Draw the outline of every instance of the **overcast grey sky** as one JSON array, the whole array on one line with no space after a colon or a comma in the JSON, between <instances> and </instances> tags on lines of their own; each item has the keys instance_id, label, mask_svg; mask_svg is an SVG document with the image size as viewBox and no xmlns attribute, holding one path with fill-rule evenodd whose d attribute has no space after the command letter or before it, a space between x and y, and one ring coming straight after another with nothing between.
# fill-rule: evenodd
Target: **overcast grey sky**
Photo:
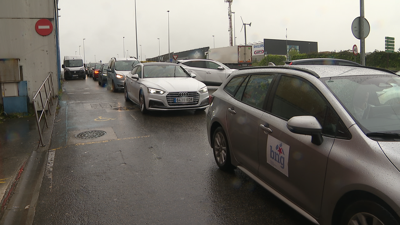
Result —
<instances>
[{"instance_id":1,"label":"overcast grey sky","mask_svg":"<svg viewBox=\"0 0 400 225\"><path fill-rule=\"evenodd\" d=\"M244 44L244 32L242 28L241 16L246 24L251 22L251 27L247 27L247 43L261 42L264 38L273 39L285 39L287 29L288 40L314 41L318 42L319 51L337 51L351 49L355 43L359 47L359 40L354 37L351 31L351 22L360 15L360 0L281 0L277 1L259 0L233 0L232 9L235 13L237 44ZM228 4L221 0L136 0L138 41L139 47L138 51L140 59L154 57L159 54L159 37L161 54L168 54L168 13L170 30L170 52L176 52L205 47L213 47L213 34L215 38L215 47L224 47L229 45L228 20ZM79 54L83 55L83 37L85 48L86 62L102 61L106 62L112 57L123 57L123 45L130 55L136 56L135 19L135 0L59 0L60 13L60 34L61 56ZM400 31L398 23L400 22L400 0L365 0L365 16L371 25L371 31L366 40L366 52L377 50L383 51L385 47L385 36L396 37L396 42L400 40ZM399 45L395 44L395 50L399 50Z\"/></svg>"}]
</instances>

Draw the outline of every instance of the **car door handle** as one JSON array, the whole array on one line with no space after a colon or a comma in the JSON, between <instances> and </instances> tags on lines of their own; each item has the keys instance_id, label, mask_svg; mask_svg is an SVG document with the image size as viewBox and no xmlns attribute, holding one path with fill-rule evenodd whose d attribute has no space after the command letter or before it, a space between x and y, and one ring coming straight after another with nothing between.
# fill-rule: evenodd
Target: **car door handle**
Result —
<instances>
[{"instance_id":1,"label":"car door handle","mask_svg":"<svg viewBox=\"0 0 400 225\"><path fill-rule=\"evenodd\" d=\"M234 108L228 108L228 111L232 114L236 114L236 110L235 112Z\"/></svg>"},{"instance_id":2,"label":"car door handle","mask_svg":"<svg viewBox=\"0 0 400 225\"><path fill-rule=\"evenodd\" d=\"M269 124L267 123L265 124L260 124L260 128L265 131L264 133L267 134L266 132L271 133L273 132L272 129L269 128Z\"/></svg>"}]
</instances>

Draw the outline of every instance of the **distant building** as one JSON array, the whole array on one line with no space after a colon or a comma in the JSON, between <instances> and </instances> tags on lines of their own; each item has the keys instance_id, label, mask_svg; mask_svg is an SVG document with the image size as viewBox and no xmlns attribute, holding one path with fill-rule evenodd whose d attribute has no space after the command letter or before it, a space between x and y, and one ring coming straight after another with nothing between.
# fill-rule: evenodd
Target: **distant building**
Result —
<instances>
[{"instance_id":1,"label":"distant building","mask_svg":"<svg viewBox=\"0 0 400 225\"><path fill-rule=\"evenodd\" d=\"M308 41L285 40L271 39L264 39L264 54L281 55L287 55L287 54L291 49L295 49L300 53L305 53L318 52L318 42Z\"/></svg>"}]
</instances>

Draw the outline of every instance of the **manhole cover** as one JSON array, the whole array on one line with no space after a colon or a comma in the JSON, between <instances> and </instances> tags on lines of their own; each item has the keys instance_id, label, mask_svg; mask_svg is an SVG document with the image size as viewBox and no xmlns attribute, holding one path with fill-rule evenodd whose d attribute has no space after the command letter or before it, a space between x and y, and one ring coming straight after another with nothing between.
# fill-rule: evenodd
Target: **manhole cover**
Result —
<instances>
[{"instance_id":1,"label":"manhole cover","mask_svg":"<svg viewBox=\"0 0 400 225\"><path fill-rule=\"evenodd\" d=\"M92 131L88 131L82 132L76 135L77 138L86 139L91 139L100 137L106 134L106 132L101 130L90 130Z\"/></svg>"}]
</instances>

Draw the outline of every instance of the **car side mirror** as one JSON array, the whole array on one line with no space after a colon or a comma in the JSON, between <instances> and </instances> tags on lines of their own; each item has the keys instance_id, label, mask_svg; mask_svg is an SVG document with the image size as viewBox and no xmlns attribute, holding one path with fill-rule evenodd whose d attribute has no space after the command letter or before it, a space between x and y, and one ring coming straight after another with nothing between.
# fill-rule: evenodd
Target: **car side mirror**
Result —
<instances>
[{"instance_id":1,"label":"car side mirror","mask_svg":"<svg viewBox=\"0 0 400 225\"><path fill-rule=\"evenodd\" d=\"M197 75L193 73L190 73L190 75L192 78L196 78Z\"/></svg>"},{"instance_id":2,"label":"car side mirror","mask_svg":"<svg viewBox=\"0 0 400 225\"><path fill-rule=\"evenodd\" d=\"M139 75L137 74L133 74L135 75L128 74L131 75L131 78L137 80L139 80Z\"/></svg>"},{"instance_id":3,"label":"car side mirror","mask_svg":"<svg viewBox=\"0 0 400 225\"><path fill-rule=\"evenodd\" d=\"M298 134L309 135L313 136L311 141L312 143L317 145L321 145L323 141L322 132L322 128L321 126L315 117L311 116L295 116L290 119L287 123L287 128L292 132Z\"/></svg>"},{"instance_id":4,"label":"car side mirror","mask_svg":"<svg viewBox=\"0 0 400 225\"><path fill-rule=\"evenodd\" d=\"M62 64L62 68L65 68L65 66L66 65Z\"/></svg>"},{"instance_id":5,"label":"car side mirror","mask_svg":"<svg viewBox=\"0 0 400 225\"><path fill-rule=\"evenodd\" d=\"M225 68L221 66L220 67L219 65L218 70L224 70Z\"/></svg>"}]
</instances>

